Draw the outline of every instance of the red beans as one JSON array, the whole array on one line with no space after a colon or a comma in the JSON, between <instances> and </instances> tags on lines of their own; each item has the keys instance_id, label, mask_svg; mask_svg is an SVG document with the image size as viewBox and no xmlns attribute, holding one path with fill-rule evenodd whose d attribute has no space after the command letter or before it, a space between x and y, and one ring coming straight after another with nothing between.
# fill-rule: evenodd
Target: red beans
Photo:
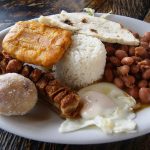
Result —
<instances>
[{"instance_id":1,"label":"red beans","mask_svg":"<svg viewBox=\"0 0 150 150\"><path fill-rule=\"evenodd\" d=\"M115 52L115 56L121 60L123 58L128 56L126 52L127 51L122 50L118 50Z\"/></svg>"},{"instance_id":2,"label":"red beans","mask_svg":"<svg viewBox=\"0 0 150 150\"><path fill-rule=\"evenodd\" d=\"M120 65L120 61L117 57L113 56L111 56L110 59L110 61L113 65L118 66Z\"/></svg>"},{"instance_id":3,"label":"red beans","mask_svg":"<svg viewBox=\"0 0 150 150\"><path fill-rule=\"evenodd\" d=\"M139 89L140 88L149 86L148 85L148 84L147 80L141 80L138 84Z\"/></svg>"},{"instance_id":4,"label":"red beans","mask_svg":"<svg viewBox=\"0 0 150 150\"><path fill-rule=\"evenodd\" d=\"M146 41L150 41L150 32L145 32L144 37L148 40Z\"/></svg>"},{"instance_id":5,"label":"red beans","mask_svg":"<svg viewBox=\"0 0 150 150\"><path fill-rule=\"evenodd\" d=\"M148 39L144 36L139 40L142 42L148 42Z\"/></svg>"},{"instance_id":6,"label":"red beans","mask_svg":"<svg viewBox=\"0 0 150 150\"><path fill-rule=\"evenodd\" d=\"M139 97L139 89L136 87L132 87L134 88L129 88L127 89L127 93L136 99Z\"/></svg>"},{"instance_id":7,"label":"red beans","mask_svg":"<svg viewBox=\"0 0 150 150\"><path fill-rule=\"evenodd\" d=\"M124 75L128 75L130 68L128 65L125 65L118 67L117 70L119 74Z\"/></svg>"},{"instance_id":8,"label":"red beans","mask_svg":"<svg viewBox=\"0 0 150 150\"><path fill-rule=\"evenodd\" d=\"M111 69L110 68L106 68L104 74L106 81L111 82L113 81L113 73Z\"/></svg>"},{"instance_id":9,"label":"red beans","mask_svg":"<svg viewBox=\"0 0 150 150\"><path fill-rule=\"evenodd\" d=\"M129 48L128 45L121 45L121 49L127 52L128 52Z\"/></svg>"},{"instance_id":10,"label":"red beans","mask_svg":"<svg viewBox=\"0 0 150 150\"><path fill-rule=\"evenodd\" d=\"M139 62L138 61L138 65L141 69L145 68L143 69L149 69L150 67L150 60L149 59L145 59L143 60Z\"/></svg>"},{"instance_id":11,"label":"red beans","mask_svg":"<svg viewBox=\"0 0 150 150\"><path fill-rule=\"evenodd\" d=\"M141 47L136 47L135 50L135 55L138 56L146 56L147 54L147 53L146 49L140 46Z\"/></svg>"},{"instance_id":12,"label":"red beans","mask_svg":"<svg viewBox=\"0 0 150 150\"><path fill-rule=\"evenodd\" d=\"M130 56L134 56L135 54L135 47L130 47L129 50L129 54Z\"/></svg>"},{"instance_id":13,"label":"red beans","mask_svg":"<svg viewBox=\"0 0 150 150\"><path fill-rule=\"evenodd\" d=\"M150 79L150 69L147 69L143 74L143 76L142 74L143 79Z\"/></svg>"},{"instance_id":14,"label":"red beans","mask_svg":"<svg viewBox=\"0 0 150 150\"><path fill-rule=\"evenodd\" d=\"M124 85L123 81L119 78L115 78L114 81L114 83L117 87L122 89Z\"/></svg>"},{"instance_id":15,"label":"red beans","mask_svg":"<svg viewBox=\"0 0 150 150\"><path fill-rule=\"evenodd\" d=\"M124 57L121 61L122 64L125 65L132 65L134 61L135 60L131 57Z\"/></svg>"},{"instance_id":16,"label":"red beans","mask_svg":"<svg viewBox=\"0 0 150 150\"><path fill-rule=\"evenodd\" d=\"M135 63L136 61L136 63L141 61L142 60L141 57L133 56L132 57L134 61Z\"/></svg>"},{"instance_id":17,"label":"red beans","mask_svg":"<svg viewBox=\"0 0 150 150\"><path fill-rule=\"evenodd\" d=\"M150 60L149 59L146 59L142 60L140 63L139 61L139 65L145 65L150 66Z\"/></svg>"},{"instance_id":18,"label":"red beans","mask_svg":"<svg viewBox=\"0 0 150 150\"><path fill-rule=\"evenodd\" d=\"M150 48L149 47L149 46L148 42L142 42L141 40L140 45L146 49Z\"/></svg>"},{"instance_id":19,"label":"red beans","mask_svg":"<svg viewBox=\"0 0 150 150\"><path fill-rule=\"evenodd\" d=\"M130 71L131 69L131 73L134 74L138 73L139 71L139 66L137 65L132 65Z\"/></svg>"},{"instance_id":20,"label":"red beans","mask_svg":"<svg viewBox=\"0 0 150 150\"><path fill-rule=\"evenodd\" d=\"M136 99L141 100L141 103L149 103L150 105L150 32L146 32L143 36L144 37L139 37L138 33L133 34L136 38L140 40L140 42L139 46L132 46L117 44L111 44L105 43L105 44L107 51L107 55L108 57L106 61L107 61L105 73L105 78L108 82L112 82L118 87L126 91L132 96Z\"/></svg>"},{"instance_id":21,"label":"red beans","mask_svg":"<svg viewBox=\"0 0 150 150\"><path fill-rule=\"evenodd\" d=\"M150 104L150 88L140 88L139 92L139 96L142 103L149 104Z\"/></svg>"},{"instance_id":22,"label":"red beans","mask_svg":"<svg viewBox=\"0 0 150 150\"><path fill-rule=\"evenodd\" d=\"M109 56L113 54L115 50L113 47L108 45L109 46L106 46L107 55L109 55Z\"/></svg>"},{"instance_id":23,"label":"red beans","mask_svg":"<svg viewBox=\"0 0 150 150\"><path fill-rule=\"evenodd\" d=\"M125 86L130 88L133 87L133 86L135 82L135 78L133 76L130 75L122 77L122 81L123 80L125 85L127 85Z\"/></svg>"}]
</instances>

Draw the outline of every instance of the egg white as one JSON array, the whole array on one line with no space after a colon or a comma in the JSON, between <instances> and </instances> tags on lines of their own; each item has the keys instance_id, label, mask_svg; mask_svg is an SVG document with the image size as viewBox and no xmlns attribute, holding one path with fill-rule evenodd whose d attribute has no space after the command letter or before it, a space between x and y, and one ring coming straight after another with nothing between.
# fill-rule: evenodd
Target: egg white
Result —
<instances>
[{"instance_id":1,"label":"egg white","mask_svg":"<svg viewBox=\"0 0 150 150\"><path fill-rule=\"evenodd\" d=\"M80 90L78 93L83 100L84 104L84 106L82 110L81 111L81 118L76 120L66 119L61 125L59 129L59 132L69 132L78 130L89 126L94 125L102 130L103 132L108 133L132 132L136 130L136 124L134 120L135 116L132 109L136 102L133 97L130 96L126 93L118 88L114 85L109 83L105 83L103 82L86 87Z\"/></svg>"}]
</instances>

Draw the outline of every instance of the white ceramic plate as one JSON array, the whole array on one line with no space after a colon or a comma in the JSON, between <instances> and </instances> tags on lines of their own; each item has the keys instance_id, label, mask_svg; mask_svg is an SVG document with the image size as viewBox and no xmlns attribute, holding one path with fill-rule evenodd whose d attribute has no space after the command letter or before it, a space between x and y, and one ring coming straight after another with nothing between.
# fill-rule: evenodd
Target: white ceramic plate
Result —
<instances>
[{"instance_id":1,"label":"white ceramic plate","mask_svg":"<svg viewBox=\"0 0 150 150\"><path fill-rule=\"evenodd\" d=\"M77 144L89 144L106 143L110 142L123 140L143 135L150 132L150 118L149 120L150 112L150 108L143 109L143 110L137 113L137 116L135 120L137 124L138 128L137 127L137 132L133 133L125 133L113 135L108 135L104 133L102 133L100 129L94 128L88 128L80 130L75 132L62 134L58 132L58 129L60 125L63 120L56 114L50 111L50 110L47 105L46 105L39 103L31 113L25 116L7 117L0 116L0 128L23 137L40 141L56 143ZM150 24L147 23L139 20L122 16L114 15L107 17L111 20L118 22L122 24L127 28L139 33L142 35L145 31L150 31ZM9 28L0 32L0 38L2 39L4 36L9 30Z\"/></svg>"}]
</instances>

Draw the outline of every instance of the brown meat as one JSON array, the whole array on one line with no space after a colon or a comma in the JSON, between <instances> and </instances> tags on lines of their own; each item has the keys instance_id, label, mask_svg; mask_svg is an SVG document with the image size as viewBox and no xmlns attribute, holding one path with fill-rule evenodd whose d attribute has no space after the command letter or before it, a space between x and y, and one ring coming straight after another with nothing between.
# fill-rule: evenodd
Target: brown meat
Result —
<instances>
[{"instance_id":1,"label":"brown meat","mask_svg":"<svg viewBox=\"0 0 150 150\"><path fill-rule=\"evenodd\" d=\"M1 74L2 73L6 73L6 71L7 70L7 72L18 72L26 77L30 78L35 84L38 90L39 94L40 97L48 102L49 102L56 112L59 112L62 117L69 118L74 118L79 116L81 107L82 107L81 101L79 95L74 91L73 91L69 88L63 85L57 80L54 77L52 73L48 72L41 72L41 70L33 68L33 67L26 65L15 59L7 59L3 57L0 62L0 70L2 70ZM5 69L7 68L11 68L11 69Z\"/></svg>"},{"instance_id":2,"label":"brown meat","mask_svg":"<svg viewBox=\"0 0 150 150\"><path fill-rule=\"evenodd\" d=\"M30 74L33 69L31 66L26 65L24 66L23 67L20 73L22 76L23 74L23 76L28 78Z\"/></svg>"},{"instance_id":3,"label":"brown meat","mask_svg":"<svg viewBox=\"0 0 150 150\"><path fill-rule=\"evenodd\" d=\"M61 91L54 97L54 101L57 103L60 103L60 100L64 98L68 93L68 90L66 89L62 91Z\"/></svg>"},{"instance_id":4,"label":"brown meat","mask_svg":"<svg viewBox=\"0 0 150 150\"><path fill-rule=\"evenodd\" d=\"M66 87L60 87L60 85L52 85L54 86L47 85L45 89L48 96L52 98L53 100L54 96L55 95L64 89Z\"/></svg>"},{"instance_id":5,"label":"brown meat","mask_svg":"<svg viewBox=\"0 0 150 150\"><path fill-rule=\"evenodd\" d=\"M42 74L42 71L38 69L34 69L31 73L29 77L30 79L31 80L36 83L40 78Z\"/></svg>"}]
</instances>

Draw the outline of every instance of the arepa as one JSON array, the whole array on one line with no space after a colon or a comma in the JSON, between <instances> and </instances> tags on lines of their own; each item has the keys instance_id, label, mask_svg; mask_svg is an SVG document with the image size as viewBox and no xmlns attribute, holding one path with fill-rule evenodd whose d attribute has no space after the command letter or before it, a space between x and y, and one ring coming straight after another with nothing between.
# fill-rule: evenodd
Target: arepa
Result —
<instances>
[{"instance_id":1,"label":"arepa","mask_svg":"<svg viewBox=\"0 0 150 150\"><path fill-rule=\"evenodd\" d=\"M120 24L101 17L99 17L89 16L88 14L84 13L68 13L64 11L63 10L60 14L49 16L46 17L42 16L39 18L39 22L53 26L60 27L64 29L70 30L78 33L93 36L99 38L100 40L104 42L115 43L130 45L139 45L139 40L135 38L131 32L121 26Z\"/></svg>"}]
</instances>

